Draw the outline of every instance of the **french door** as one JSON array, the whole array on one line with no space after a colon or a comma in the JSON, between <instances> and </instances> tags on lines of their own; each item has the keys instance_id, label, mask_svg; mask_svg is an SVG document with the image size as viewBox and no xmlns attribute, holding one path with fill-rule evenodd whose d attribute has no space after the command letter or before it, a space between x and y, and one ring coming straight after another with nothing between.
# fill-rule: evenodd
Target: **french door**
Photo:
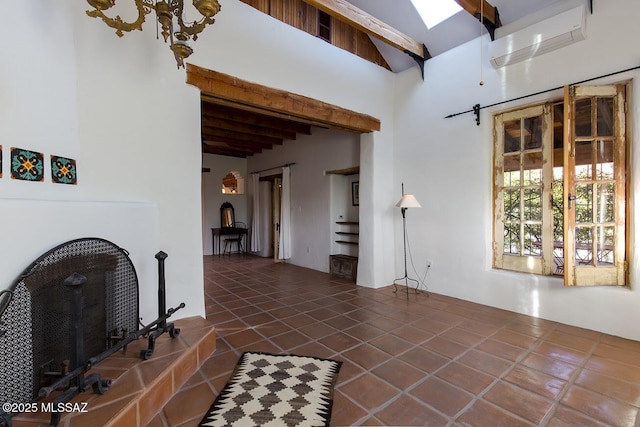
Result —
<instances>
[{"instance_id":1,"label":"french door","mask_svg":"<svg viewBox=\"0 0 640 427\"><path fill-rule=\"evenodd\" d=\"M567 286L626 285L626 156L625 85L605 86L573 86L565 88L564 113L565 117L564 158L564 252L565 262L564 281Z\"/></svg>"}]
</instances>

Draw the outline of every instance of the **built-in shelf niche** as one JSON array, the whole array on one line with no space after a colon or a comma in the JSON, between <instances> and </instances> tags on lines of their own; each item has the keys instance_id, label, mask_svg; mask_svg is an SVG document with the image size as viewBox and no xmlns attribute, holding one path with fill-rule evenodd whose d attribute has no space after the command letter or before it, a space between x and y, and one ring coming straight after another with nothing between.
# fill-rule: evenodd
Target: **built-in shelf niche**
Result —
<instances>
[{"instance_id":1,"label":"built-in shelf niche","mask_svg":"<svg viewBox=\"0 0 640 427\"><path fill-rule=\"evenodd\" d=\"M332 213L334 220L332 224L332 251L329 259L331 276L343 278L356 282L359 248L359 209L357 199L352 192L356 190L353 182L359 182L359 176L360 168L358 166L349 168L325 171L326 175L331 176L332 188Z\"/></svg>"},{"instance_id":2,"label":"built-in shelf niche","mask_svg":"<svg viewBox=\"0 0 640 427\"><path fill-rule=\"evenodd\" d=\"M360 222L350 221L337 221L336 224L340 227L335 233L338 237L335 243L358 246L359 231L358 227Z\"/></svg>"}]
</instances>

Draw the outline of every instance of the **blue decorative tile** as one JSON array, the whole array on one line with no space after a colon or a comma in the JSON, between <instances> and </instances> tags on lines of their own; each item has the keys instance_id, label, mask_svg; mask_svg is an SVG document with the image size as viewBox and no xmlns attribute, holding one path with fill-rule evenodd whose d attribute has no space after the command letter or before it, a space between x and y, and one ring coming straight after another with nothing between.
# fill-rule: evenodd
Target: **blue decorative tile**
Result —
<instances>
[{"instance_id":1,"label":"blue decorative tile","mask_svg":"<svg viewBox=\"0 0 640 427\"><path fill-rule=\"evenodd\" d=\"M11 149L11 175L13 179L32 181L43 181L44 175L44 167L43 154L19 148L13 147Z\"/></svg>"},{"instance_id":2,"label":"blue decorative tile","mask_svg":"<svg viewBox=\"0 0 640 427\"><path fill-rule=\"evenodd\" d=\"M77 181L77 177L76 160L55 155L51 155L51 171L52 179L53 183L70 184L76 185Z\"/></svg>"}]
</instances>

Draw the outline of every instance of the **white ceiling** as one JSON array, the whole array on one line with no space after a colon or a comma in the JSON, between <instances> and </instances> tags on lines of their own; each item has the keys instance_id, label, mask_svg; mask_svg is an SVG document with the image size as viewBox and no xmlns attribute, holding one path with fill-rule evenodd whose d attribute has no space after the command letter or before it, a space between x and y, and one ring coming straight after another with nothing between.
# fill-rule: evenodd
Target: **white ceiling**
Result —
<instances>
[{"instance_id":1,"label":"white ceiling","mask_svg":"<svg viewBox=\"0 0 640 427\"><path fill-rule=\"evenodd\" d=\"M481 27L480 22L464 10L457 13L432 29L427 28L410 0L348 0L354 5L419 42L424 43L433 57L480 36L481 31L486 34L486 29ZM548 7L569 1L567 0L489 0L490 4L497 7L503 26L511 24L518 20ZM374 43L394 71L399 72L416 65L412 58L387 44L372 38Z\"/></svg>"}]
</instances>

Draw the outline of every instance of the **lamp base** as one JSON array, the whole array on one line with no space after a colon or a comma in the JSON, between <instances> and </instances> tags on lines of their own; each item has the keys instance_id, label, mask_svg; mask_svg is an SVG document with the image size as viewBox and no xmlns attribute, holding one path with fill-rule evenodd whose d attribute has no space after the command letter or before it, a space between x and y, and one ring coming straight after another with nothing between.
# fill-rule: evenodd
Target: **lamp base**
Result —
<instances>
[{"instance_id":1,"label":"lamp base","mask_svg":"<svg viewBox=\"0 0 640 427\"><path fill-rule=\"evenodd\" d=\"M395 279L393 283L394 287L394 293L397 293L399 289L398 286L404 286L407 297L408 297L410 288L409 282L414 282L416 287L412 290L417 294L424 293L418 289L419 285L419 281L415 279L409 277L406 275L403 277ZM405 283L398 283L403 281ZM426 294L428 297L429 295L427 292Z\"/></svg>"}]
</instances>

